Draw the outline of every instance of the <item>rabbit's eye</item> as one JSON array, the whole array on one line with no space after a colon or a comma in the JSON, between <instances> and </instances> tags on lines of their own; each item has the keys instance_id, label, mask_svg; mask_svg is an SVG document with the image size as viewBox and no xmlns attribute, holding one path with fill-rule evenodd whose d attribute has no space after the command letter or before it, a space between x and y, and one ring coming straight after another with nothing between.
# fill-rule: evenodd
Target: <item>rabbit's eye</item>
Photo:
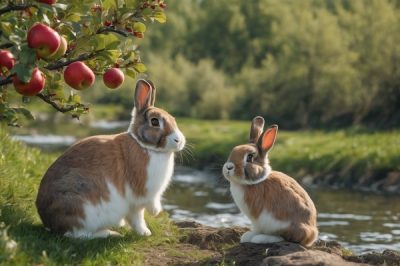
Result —
<instances>
[{"instance_id":1,"label":"rabbit's eye","mask_svg":"<svg viewBox=\"0 0 400 266\"><path fill-rule=\"evenodd\" d=\"M160 123L158 119L156 118L152 118L151 121L151 125L155 127L159 127L160 125Z\"/></svg>"},{"instance_id":2,"label":"rabbit's eye","mask_svg":"<svg viewBox=\"0 0 400 266\"><path fill-rule=\"evenodd\" d=\"M253 163L254 155L252 154L248 154L246 160L246 161L251 163L252 161Z\"/></svg>"}]
</instances>

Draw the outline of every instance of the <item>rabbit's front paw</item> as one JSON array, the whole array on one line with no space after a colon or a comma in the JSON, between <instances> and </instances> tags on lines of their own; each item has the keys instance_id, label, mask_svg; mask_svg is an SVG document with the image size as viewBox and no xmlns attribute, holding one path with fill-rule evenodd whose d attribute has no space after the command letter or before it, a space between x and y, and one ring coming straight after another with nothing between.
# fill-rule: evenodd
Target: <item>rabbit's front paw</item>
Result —
<instances>
[{"instance_id":1,"label":"rabbit's front paw","mask_svg":"<svg viewBox=\"0 0 400 266\"><path fill-rule=\"evenodd\" d=\"M153 202L146 207L146 209L149 213L149 214L153 216L157 216L162 210L162 207L160 202L159 201L155 201Z\"/></svg>"},{"instance_id":2,"label":"rabbit's front paw","mask_svg":"<svg viewBox=\"0 0 400 266\"><path fill-rule=\"evenodd\" d=\"M250 242L251 242L251 240L256 234L257 236L257 233L253 231L248 231L242 235L240 241L241 243Z\"/></svg>"},{"instance_id":3,"label":"rabbit's front paw","mask_svg":"<svg viewBox=\"0 0 400 266\"><path fill-rule=\"evenodd\" d=\"M145 226L143 227L141 227L135 228L135 230L137 233L138 234L142 236L150 236L152 234L150 230Z\"/></svg>"},{"instance_id":4,"label":"rabbit's front paw","mask_svg":"<svg viewBox=\"0 0 400 266\"><path fill-rule=\"evenodd\" d=\"M274 243L284 241L283 237L272 235L259 234L254 236L253 236L250 242L253 243L259 244Z\"/></svg>"}]
</instances>

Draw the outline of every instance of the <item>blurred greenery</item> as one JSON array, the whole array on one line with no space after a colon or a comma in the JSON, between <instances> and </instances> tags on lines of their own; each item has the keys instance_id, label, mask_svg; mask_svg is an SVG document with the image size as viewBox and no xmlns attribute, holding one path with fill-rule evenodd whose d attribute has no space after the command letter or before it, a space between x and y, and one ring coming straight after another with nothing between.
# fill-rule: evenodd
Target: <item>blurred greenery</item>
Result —
<instances>
[{"instance_id":1,"label":"blurred greenery","mask_svg":"<svg viewBox=\"0 0 400 266\"><path fill-rule=\"evenodd\" d=\"M349 186L356 184L367 186L378 180L385 178L389 172L400 171L400 132L396 130L385 132L363 132L347 129L349 130L331 131L326 132L321 130L303 131L279 131L276 143L269 156L272 169L284 172L298 179L308 176L316 178L315 183L327 183L331 185ZM220 171L230 152L233 147L247 142L250 128L250 122L229 121L214 121L186 119L178 119L179 126L188 138L188 143L193 147L194 159L186 155L190 166L205 167Z\"/></svg>"},{"instance_id":2,"label":"blurred greenery","mask_svg":"<svg viewBox=\"0 0 400 266\"><path fill-rule=\"evenodd\" d=\"M158 103L177 116L211 119L248 119L260 114L272 123L277 123L286 129L309 128L333 128L355 126L374 128L391 128L400 126L400 13L399 0L362 0L358 1L342 0L304 0L300 1L282 0L265 0L243 1L238 0L196 1L169 0L167 12L168 21L165 25L154 27L140 45L145 48L142 57L149 70L149 77L158 87ZM125 96L122 90L109 97L99 97L102 103L115 103L124 102Z\"/></svg>"}]
</instances>

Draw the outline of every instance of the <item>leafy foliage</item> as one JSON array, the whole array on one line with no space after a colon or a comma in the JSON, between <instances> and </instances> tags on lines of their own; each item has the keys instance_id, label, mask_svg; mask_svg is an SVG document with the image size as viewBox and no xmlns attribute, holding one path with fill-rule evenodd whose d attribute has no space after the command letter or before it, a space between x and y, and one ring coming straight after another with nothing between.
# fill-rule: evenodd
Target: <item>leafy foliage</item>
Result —
<instances>
[{"instance_id":1,"label":"leafy foliage","mask_svg":"<svg viewBox=\"0 0 400 266\"><path fill-rule=\"evenodd\" d=\"M174 7L168 11L169 24L152 32L146 42L152 54L158 54L149 59L149 73L164 95L158 99L166 106L173 107L177 113L194 117L250 119L256 115L262 115L272 122L291 129L316 127L332 128L362 125L375 128L399 127L400 123L400 73L399 69L400 17L399 1L391 0L352 1L346 0L331 0L317 1L309 0L295 1L257 0L251 1L229 0L218 0L190 1L170 0L169 5ZM177 88L181 88L180 95L191 95L200 93L199 102L176 105L175 101L182 101L172 92ZM210 67L193 82L189 74L204 65L205 59ZM223 81L212 87L206 77L210 71ZM202 111L212 110L215 105L221 106L212 116L206 115ZM213 91L212 101L205 100L209 90ZM184 71L178 70L183 63L187 62ZM166 72L170 75L158 74Z\"/></svg>"},{"instance_id":2,"label":"leafy foliage","mask_svg":"<svg viewBox=\"0 0 400 266\"><path fill-rule=\"evenodd\" d=\"M34 67L39 67L46 77L46 88L37 96L59 111L68 113L77 117L88 112L89 105L81 102L79 95L71 89L67 89L62 78L62 71L64 67L75 61L83 61L98 75L103 74L105 70L116 65L125 70L127 75L135 79L138 74L146 72L146 66L142 63L136 39L143 38L147 28L146 24L155 21L163 23L167 20L164 11L165 3L161 0L154 1L140 0L117 0L91 1L87 0L59 1L53 5L44 4L37 1L23 0L21 1L5 1L0 4L0 48L8 48L17 60L16 64L6 76L0 76L0 120L10 125L16 125L20 114L32 119L30 112L18 103L18 98L14 95L11 83L14 74L23 82L29 82ZM28 30L38 21L51 27L67 40L68 48L65 54L61 58L45 59L39 59L36 55L35 50L29 47L26 41ZM23 102L29 101L28 97L23 97Z\"/></svg>"}]
</instances>

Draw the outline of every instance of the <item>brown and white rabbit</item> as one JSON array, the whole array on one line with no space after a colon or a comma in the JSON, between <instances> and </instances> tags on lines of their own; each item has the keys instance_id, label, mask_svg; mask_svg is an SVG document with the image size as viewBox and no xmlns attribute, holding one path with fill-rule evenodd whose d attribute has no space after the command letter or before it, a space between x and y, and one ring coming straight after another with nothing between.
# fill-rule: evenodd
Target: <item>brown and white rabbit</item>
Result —
<instances>
[{"instance_id":1,"label":"brown and white rabbit","mask_svg":"<svg viewBox=\"0 0 400 266\"><path fill-rule=\"evenodd\" d=\"M313 202L305 190L292 178L283 173L272 170L268 159L268 152L275 142L278 126L274 125L269 128L262 134L265 120L261 117L255 117L252 122L249 143L244 145L240 145L233 148L227 161L223 167L224 177L230 181L230 189L234 200L241 212L248 216L252 224L252 230L242 235L241 242L264 243L279 242L285 240L299 243L305 246L311 246L317 238L318 234L316 223L316 209Z\"/></svg>"},{"instance_id":2,"label":"brown and white rabbit","mask_svg":"<svg viewBox=\"0 0 400 266\"><path fill-rule=\"evenodd\" d=\"M78 142L64 152L48 169L41 182L36 201L38 212L45 227L51 231L75 238L88 238L105 237L118 234L108 228L123 224L126 219L131 226L139 235L152 235L144 220L144 212L145 208L151 215L157 215L162 209L160 200L163 193L169 184L174 168L174 152L182 150L185 145L185 138L179 129L174 118L164 110L154 107L156 89L150 81L140 80L136 83L135 98L135 106L132 112L132 118L128 131L120 134L95 136L89 137Z\"/></svg>"}]
</instances>

